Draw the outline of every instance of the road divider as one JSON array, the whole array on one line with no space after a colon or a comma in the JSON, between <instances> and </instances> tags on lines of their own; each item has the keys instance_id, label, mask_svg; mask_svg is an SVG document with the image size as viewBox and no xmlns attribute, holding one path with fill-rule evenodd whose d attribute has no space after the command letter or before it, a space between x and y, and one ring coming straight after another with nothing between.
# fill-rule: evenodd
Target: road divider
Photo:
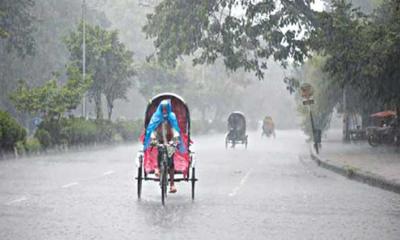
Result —
<instances>
[{"instance_id":1,"label":"road divider","mask_svg":"<svg viewBox=\"0 0 400 240\"><path fill-rule=\"evenodd\" d=\"M248 178L252 171L252 170L253 169L249 170L246 174L241 180L238 186L233 189L231 193L229 193L228 197L234 197L238 193L241 188L246 182Z\"/></svg>"},{"instance_id":2,"label":"road divider","mask_svg":"<svg viewBox=\"0 0 400 240\"><path fill-rule=\"evenodd\" d=\"M29 199L25 196L19 198L6 203L6 205L10 205L21 202L28 200Z\"/></svg>"},{"instance_id":3,"label":"road divider","mask_svg":"<svg viewBox=\"0 0 400 240\"><path fill-rule=\"evenodd\" d=\"M73 186L79 185L79 183L77 182L71 182L73 183L69 183L62 186L62 188L69 188Z\"/></svg>"},{"instance_id":4,"label":"road divider","mask_svg":"<svg viewBox=\"0 0 400 240\"><path fill-rule=\"evenodd\" d=\"M110 175L115 173L115 172L111 170L111 171L104 172L103 175L104 176Z\"/></svg>"}]
</instances>

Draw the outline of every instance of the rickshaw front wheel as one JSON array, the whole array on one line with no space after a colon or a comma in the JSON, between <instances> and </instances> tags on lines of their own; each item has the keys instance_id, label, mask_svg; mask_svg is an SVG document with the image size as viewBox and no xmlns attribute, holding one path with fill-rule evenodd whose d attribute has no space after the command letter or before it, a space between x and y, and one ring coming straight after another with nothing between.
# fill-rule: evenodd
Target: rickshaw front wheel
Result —
<instances>
[{"instance_id":1,"label":"rickshaw front wheel","mask_svg":"<svg viewBox=\"0 0 400 240\"><path fill-rule=\"evenodd\" d=\"M160 177L161 196L161 200L163 207L165 204L165 200L167 196L167 187L168 183L167 179L168 177L167 168L164 162L163 165L163 169L161 170Z\"/></svg>"},{"instance_id":2,"label":"rickshaw front wheel","mask_svg":"<svg viewBox=\"0 0 400 240\"><path fill-rule=\"evenodd\" d=\"M192 200L196 199L195 198L195 184L196 180L195 173L195 169L193 166L192 170L191 183L192 187L191 185L191 192Z\"/></svg>"}]
</instances>

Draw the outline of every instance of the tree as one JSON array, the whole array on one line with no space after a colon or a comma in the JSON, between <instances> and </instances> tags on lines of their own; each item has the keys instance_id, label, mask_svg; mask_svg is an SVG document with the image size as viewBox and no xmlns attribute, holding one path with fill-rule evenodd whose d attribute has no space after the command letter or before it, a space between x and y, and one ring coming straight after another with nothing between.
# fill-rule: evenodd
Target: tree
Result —
<instances>
[{"instance_id":1,"label":"tree","mask_svg":"<svg viewBox=\"0 0 400 240\"><path fill-rule=\"evenodd\" d=\"M94 100L96 108L96 119L103 119L102 106L102 94L106 95L108 106L108 117L111 118L112 110L114 106L113 104L116 99L125 99L128 88L131 86L131 78L135 73L133 69L133 53L126 49L125 45L118 40L118 31L108 31L98 26L86 25L86 60L87 70L93 75L93 81L89 90L89 97ZM65 40L67 47L71 54L70 58L71 62L76 63L82 68L82 32L83 24L80 24L77 30L69 34Z\"/></svg>"},{"instance_id":2,"label":"tree","mask_svg":"<svg viewBox=\"0 0 400 240\"><path fill-rule=\"evenodd\" d=\"M213 63L218 57L222 57L225 64L229 69L235 70L242 67L247 71L255 71L258 77L263 77L263 69L267 69L267 61L270 57L286 66L288 57L297 62L302 62L308 54L308 48L304 41L309 38L309 32L319 24L316 12L311 9L312 0L264 0L260 1L244 0L210 0L206 1L190 0L164 0L155 9L155 14L148 14L148 21L143 29L149 38L155 38L154 45L157 50L156 54L159 61L172 66L176 66L176 59L182 55L195 55L194 63Z\"/></svg>"},{"instance_id":3,"label":"tree","mask_svg":"<svg viewBox=\"0 0 400 240\"><path fill-rule=\"evenodd\" d=\"M400 75L398 69L400 52L398 48L400 42L398 37L394 37L399 32L398 23L399 12L396 8L396 3L392 1L386 1L371 15L367 16L344 0L332 1L331 12L321 14L320 23L320 28L315 31L310 39L316 53L323 57L324 61L320 64L306 64L305 68L313 69L321 72L319 77L308 76L302 79L313 83L316 87L316 93L323 92L323 97L316 96L316 107L324 123L322 127L326 126L325 122L329 124L329 116L335 108L343 113L345 125L344 138L349 139L348 129L349 115L354 114L361 114L364 122L372 112L381 110L390 106L399 105L399 91L400 87L398 79ZM330 94L335 92L340 94Z\"/></svg>"},{"instance_id":4,"label":"tree","mask_svg":"<svg viewBox=\"0 0 400 240\"><path fill-rule=\"evenodd\" d=\"M89 76L84 80L83 80L77 67L71 65L67 70L68 80L66 84L62 86L59 86L55 78L46 82L43 86L30 88L26 82L21 80L16 90L10 96L13 103L14 103L17 110L34 115L38 114L47 119L48 120L52 120L54 119L59 120L65 112L76 109L86 91L91 83L91 77Z\"/></svg>"},{"instance_id":5,"label":"tree","mask_svg":"<svg viewBox=\"0 0 400 240\"><path fill-rule=\"evenodd\" d=\"M137 82L136 86L141 94L147 99L149 99L153 96L161 92L174 92L179 94L183 94L182 93L185 83L188 79L184 73L178 69L174 70L164 68L156 63L151 61L143 64L139 69L138 73Z\"/></svg>"},{"instance_id":6,"label":"tree","mask_svg":"<svg viewBox=\"0 0 400 240\"><path fill-rule=\"evenodd\" d=\"M331 80L337 82L344 89L349 87L353 90L351 95L357 95L364 101L352 101L360 107L360 102L364 103L362 108L367 111L371 109L370 102L364 99L374 99L374 105L380 105L382 109L384 105L400 105L400 85L398 80L400 76L399 64L400 50L400 39L397 34L400 30L400 10L399 12L400 3L393 1L385 1L372 15L368 16L361 13L358 9L354 9L351 5L342 0L337 0L332 5L332 12L323 14L321 20L321 27L315 34L312 40L317 51L328 58L323 70L330 75ZM355 96L345 96L350 98Z\"/></svg>"},{"instance_id":7,"label":"tree","mask_svg":"<svg viewBox=\"0 0 400 240\"><path fill-rule=\"evenodd\" d=\"M107 101L108 111L108 119L111 120L111 118L115 100L120 99L127 100L126 94L128 90L132 84L131 79L136 73L133 67L133 53L126 49L125 45L119 41L117 32L113 32L111 36L111 44L113 50L108 52L105 56L107 65L107 81L105 82L105 86L103 90L103 94L105 95Z\"/></svg>"},{"instance_id":8,"label":"tree","mask_svg":"<svg viewBox=\"0 0 400 240\"><path fill-rule=\"evenodd\" d=\"M15 90L19 79L23 79L28 82L32 86L42 86L47 80L52 78L54 72L64 68L68 61L69 53L61 39L70 31L72 31L75 25L81 19L81 15L82 0L43 0L39 1L31 0L0 0L0 29L2 29L8 34L18 37L18 41L28 46L31 41L34 41L34 49L33 54L25 54L23 58L14 47L10 48L12 42L11 38L0 39L0 108L10 113L14 116L21 122L30 122L27 115L18 113L9 98L9 93ZM93 9L91 4L87 6L87 21L92 24L96 24L106 27L110 24L103 14ZM20 34L14 35L20 31L26 33L26 37ZM63 75L60 79L62 83L65 83L66 79ZM32 4L22 5L31 1ZM4 26L11 26L11 29Z\"/></svg>"}]
</instances>

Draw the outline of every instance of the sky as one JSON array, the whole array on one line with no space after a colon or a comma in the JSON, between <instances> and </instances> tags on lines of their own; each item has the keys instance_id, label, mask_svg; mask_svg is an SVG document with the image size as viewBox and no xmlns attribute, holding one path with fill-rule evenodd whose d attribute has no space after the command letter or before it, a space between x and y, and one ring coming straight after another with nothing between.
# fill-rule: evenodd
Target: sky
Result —
<instances>
[{"instance_id":1,"label":"sky","mask_svg":"<svg viewBox=\"0 0 400 240\"><path fill-rule=\"evenodd\" d=\"M324 3L320 0L314 0L316 1L312 4L312 8L316 11L323 11L324 7Z\"/></svg>"}]
</instances>

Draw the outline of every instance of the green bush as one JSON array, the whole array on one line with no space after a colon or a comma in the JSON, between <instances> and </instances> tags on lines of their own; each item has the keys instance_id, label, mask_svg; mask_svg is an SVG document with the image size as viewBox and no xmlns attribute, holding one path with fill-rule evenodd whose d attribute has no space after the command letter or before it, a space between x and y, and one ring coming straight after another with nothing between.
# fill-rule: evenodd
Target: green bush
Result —
<instances>
[{"instance_id":1,"label":"green bush","mask_svg":"<svg viewBox=\"0 0 400 240\"><path fill-rule=\"evenodd\" d=\"M143 127L143 120L127 121L118 120L115 124L107 120L86 120L82 118L71 118L63 118L58 121L54 120L42 122L36 131L35 136L39 141L43 148L47 148L51 146L57 146L65 144L69 146L80 145L87 145L97 143L102 143L126 141L133 141L137 140Z\"/></svg>"},{"instance_id":2,"label":"green bush","mask_svg":"<svg viewBox=\"0 0 400 240\"><path fill-rule=\"evenodd\" d=\"M114 126L112 122L107 120L96 120L95 123L97 128L96 141L99 142L112 142L116 133L115 127Z\"/></svg>"},{"instance_id":3,"label":"green bush","mask_svg":"<svg viewBox=\"0 0 400 240\"><path fill-rule=\"evenodd\" d=\"M18 141L15 145L15 147L17 151L18 154L21 155L25 155L26 152L25 147L25 142L23 141Z\"/></svg>"},{"instance_id":4,"label":"green bush","mask_svg":"<svg viewBox=\"0 0 400 240\"><path fill-rule=\"evenodd\" d=\"M9 152L13 151L14 147L16 147L17 142L21 141L25 141L27 133L25 129L21 126L18 123L15 119L11 117L9 113L1 111L0 112L0 150L2 151Z\"/></svg>"},{"instance_id":5,"label":"green bush","mask_svg":"<svg viewBox=\"0 0 400 240\"><path fill-rule=\"evenodd\" d=\"M45 150L46 149L52 145L52 140L51 136L47 130L39 128L35 133L34 137L38 140Z\"/></svg>"},{"instance_id":6,"label":"green bush","mask_svg":"<svg viewBox=\"0 0 400 240\"><path fill-rule=\"evenodd\" d=\"M136 120L130 121L118 120L114 125L117 133L121 136L124 141L134 141L138 140L142 131L144 127L143 124L143 120Z\"/></svg>"},{"instance_id":7,"label":"green bush","mask_svg":"<svg viewBox=\"0 0 400 240\"><path fill-rule=\"evenodd\" d=\"M67 144L71 146L74 145L85 145L90 144L96 142L98 133L98 129L96 123L92 121L85 120L81 118L71 118L66 121L61 135L65 137Z\"/></svg>"},{"instance_id":8,"label":"green bush","mask_svg":"<svg viewBox=\"0 0 400 240\"><path fill-rule=\"evenodd\" d=\"M42 149L42 147L39 140L36 138L28 138L24 144L25 152L29 154L34 154L39 153Z\"/></svg>"}]
</instances>

